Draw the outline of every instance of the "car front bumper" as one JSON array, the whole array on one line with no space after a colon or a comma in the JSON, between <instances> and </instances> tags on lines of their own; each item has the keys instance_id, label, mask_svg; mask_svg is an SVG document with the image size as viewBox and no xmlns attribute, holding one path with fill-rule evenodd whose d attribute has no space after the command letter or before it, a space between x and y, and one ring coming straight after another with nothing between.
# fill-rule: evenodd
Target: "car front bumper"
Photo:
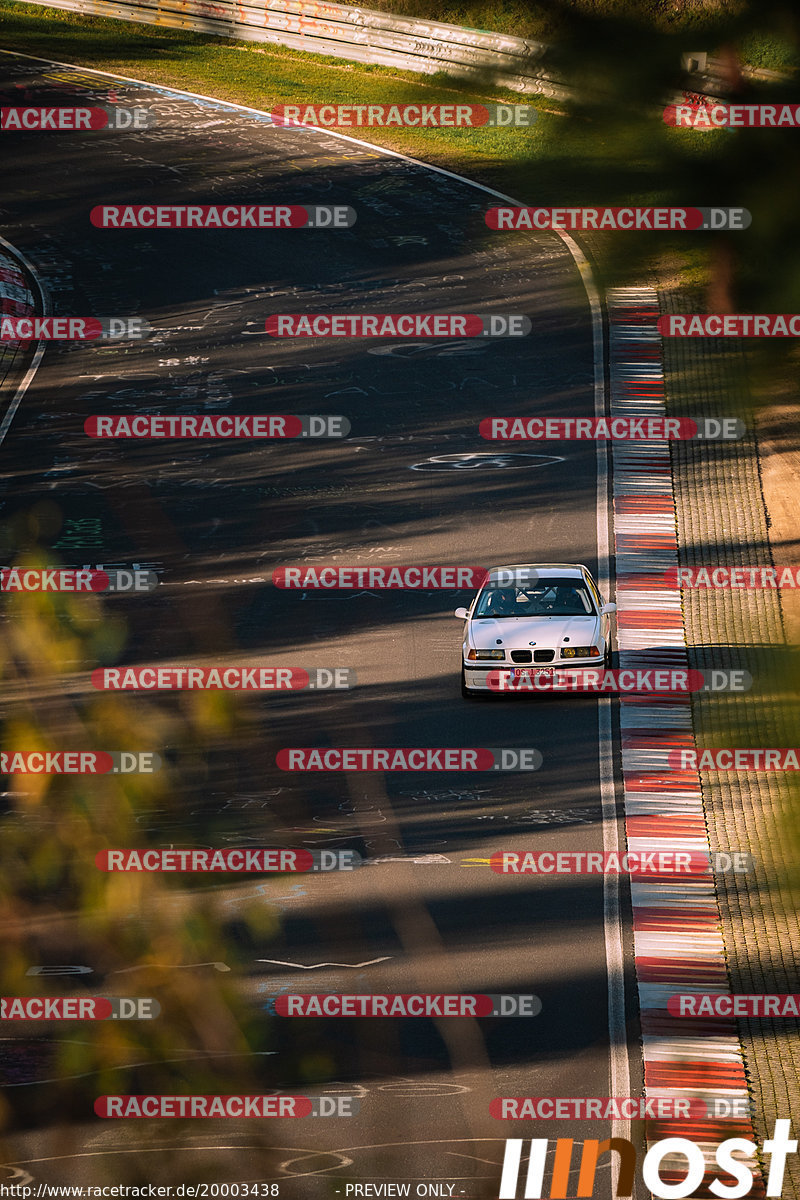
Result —
<instances>
[{"instance_id":1,"label":"car front bumper","mask_svg":"<svg viewBox=\"0 0 800 1200\"><path fill-rule=\"evenodd\" d=\"M541 672L556 676L569 672L591 669L602 670L604 666L604 657L600 657L540 664L518 664L495 661L474 662L462 660L465 683L469 689L479 691L492 691L487 682L488 673L494 671L510 672L514 671Z\"/></svg>"}]
</instances>

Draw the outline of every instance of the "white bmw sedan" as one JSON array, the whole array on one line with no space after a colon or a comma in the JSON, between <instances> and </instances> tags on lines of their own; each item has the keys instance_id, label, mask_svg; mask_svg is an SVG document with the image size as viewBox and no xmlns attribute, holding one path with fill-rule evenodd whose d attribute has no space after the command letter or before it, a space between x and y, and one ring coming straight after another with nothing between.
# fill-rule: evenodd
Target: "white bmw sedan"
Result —
<instances>
[{"instance_id":1,"label":"white bmw sedan","mask_svg":"<svg viewBox=\"0 0 800 1200\"><path fill-rule=\"evenodd\" d=\"M533 669L550 673L579 666L609 667L611 659L610 614L616 611L615 603L604 603L596 583L585 566L578 564L517 564L491 568L484 583L468 608L457 608L455 615L465 621L462 651L461 687L463 696L489 692L486 676L489 671L508 670L513 674L528 674Z\"/></svg>"}]
</instances>

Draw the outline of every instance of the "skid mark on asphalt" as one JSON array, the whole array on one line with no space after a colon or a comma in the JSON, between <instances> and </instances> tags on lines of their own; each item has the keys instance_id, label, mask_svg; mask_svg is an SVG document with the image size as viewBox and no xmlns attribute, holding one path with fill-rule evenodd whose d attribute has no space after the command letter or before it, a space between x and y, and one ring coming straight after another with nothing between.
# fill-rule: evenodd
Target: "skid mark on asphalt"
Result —
<instances>
[{"instance_id":1,"label":"skid mark on asphalt","mask_svg":"<svg viewBox=\"0 0 800 1200\"><path fill-rule=\"evenodd\" d=\"M193 1139L187 1139L192 1153L230 1151L259 1151L273 1155L286 1154L291 1156L278 1162L273 1169L278 1173L271 1178L296 1178L329 1175L353 1165L355 1160L351 1155L373 1151L397 1149L406 1150L412 1147L447 1147L445 1154L447 1159L466 1159L484 1166L491 1166L494 1172L500 1169L505 1138L444 1139L406 1142L394 1142L360 1145L330 1150L310 1150L305 1147L279 1146L269 1147L245 1142L236 1144L214 1145L197 1145ZM183 1148L182 1144L165 1140L156 1146L148 1145L57 1155L0 1164L0 1169L9 1171L9 1178L23 1185L33 1183L38 1178L24 1169L42 1164L85 1162L88 1158L95 1160L124 1155L163 1154L166 1148L176 1153ZM487 1143L497 1147L497 1159L487 1159L474 1154L452 1150L453 1145ZM437 1177L451 1181L470 1182L479 1178L473 1174L463 1175L449 1170ZM327 1165L311 1169L302 1169L302 1163L323 1158L331 1160Z\"/></svg>"},{"instance_id":2,"label":"skid mark on asphalt","mask_svg":"<svg viewBox=\"0 0 800 1200\"><path fill-rule=\"evenodd\" d=\"M169 1063L181 1063L212 1058L244 1058L274 1056L278 1051L221 1052L209 1055L204 1052L187 1051L178 1057L150 1059L112 1065L106 1064L93 1070L72 1074L61 1073L51 1078L39 1078L17 1082L3 1081L2 1088L19 1087L34 1087L51 1084L60 1084L66 1081L87 1078L109 1072L131 1070L144 1067ZM78 1041L74 1039L55 1039L47 1045L78 1045L89 1047L91 1043ZM16 1039L0 1039L0 1051L5 1040L16 1045Z\"/></svg>"},{"instance_id":3,"label":"skid mark on asphalt","mask_svg":"<svg viewBox=\"0 0 800 1200\"><path fill-rule=\"evenodd\" d=\"M212 967L219 972L229 972L231 969L228 965L222 962L207 962L205 963L181 964L149 963L137 965L132 967L115 970L107 972L108 975L133 972L141 970L170 969L193 969L199 967Z\"/></svg>"}]
</instances>

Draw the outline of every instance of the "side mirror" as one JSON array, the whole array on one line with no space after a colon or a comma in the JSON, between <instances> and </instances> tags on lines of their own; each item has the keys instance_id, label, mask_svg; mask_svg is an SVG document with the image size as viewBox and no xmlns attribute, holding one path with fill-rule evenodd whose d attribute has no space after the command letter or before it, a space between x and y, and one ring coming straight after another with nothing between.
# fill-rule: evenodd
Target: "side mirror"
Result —
<instances>
[{"instance_id":1,"label":"side mirror","mask_svg":"<svg viewBox=\"0 0 800 1200\"><path fill-rule=\"evenodd\" d=\"M464 607L460 607L455 610L454 614L458 619L466 620L468 616L468 610Z\"/></svg>"},{"instance_id":2,"label":"side mirror","mask_svg":"<svg viewBox=\"0 0 800 1200\"><path fill-rule=\"evenodd\" d=\"M617 606L615 602L611 602L604 605L601 610L602 615L614 613L617 611Z\"/></svg>"}]
</instances>

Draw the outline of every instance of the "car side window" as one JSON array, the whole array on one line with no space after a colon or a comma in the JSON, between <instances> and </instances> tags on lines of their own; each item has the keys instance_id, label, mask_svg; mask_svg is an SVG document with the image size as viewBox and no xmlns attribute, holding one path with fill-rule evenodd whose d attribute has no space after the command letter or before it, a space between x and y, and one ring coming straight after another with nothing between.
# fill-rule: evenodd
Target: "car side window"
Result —
<instances>
[{"instance_id":1,"label":"car side window","mask_svg":"<svg viewBox=\"0 0 800 1200\"><path fill-rule=\"evenodd\" d=\"M602 601L598 591L592 580L587 575L586 580L592 596L596 604L598 611L603 607Z\"/></svg>"}]
</instances>

